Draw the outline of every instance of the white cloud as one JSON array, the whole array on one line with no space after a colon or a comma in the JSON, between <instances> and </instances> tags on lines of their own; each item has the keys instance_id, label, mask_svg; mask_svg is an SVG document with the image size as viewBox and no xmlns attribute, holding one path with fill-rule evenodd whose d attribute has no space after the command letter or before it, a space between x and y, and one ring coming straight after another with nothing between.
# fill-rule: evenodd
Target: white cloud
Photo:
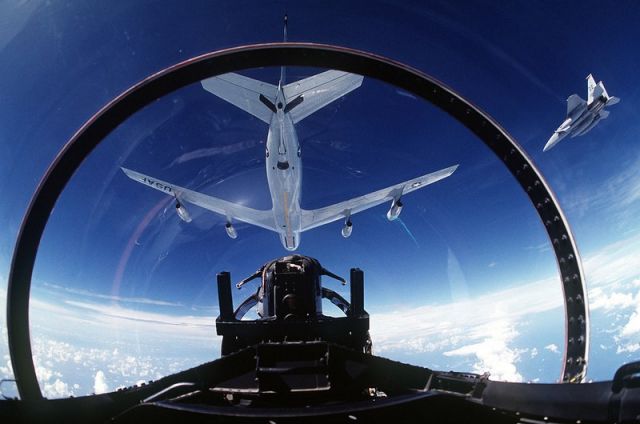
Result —
<instances>
[{"instance_id":1,"label":"white cloud","mask_svg":"<svg viewBox=\"0 0 640 424\"><path fill-rule=\"evenodd\" d=\"M262 143L262 140L248 140L228 145L204 148L188 152L177 157L168 167L171 167L177 164L184 163L195 159L208 158L218 155L228 155L254 147Z\"/></svg>"},{"instance_id":2,"label":"white cloud","mask_svg":"<svg viewBox=\"0 0 640 424\"><path fill-rule=\"evenodd\" d=\"M610 345L615 345L617 354L632 353L640 348L636 338L640 332L640 282L638 266L640 262L640 236L635 236L611 244L588 257L584 262L589 288L589 304L591 312L601 311L601 314L593 314L591 324L592 330L597 336L611 338Z\"/></svg>"},{"instance_id":3,"label":"white cloud","mask_svg":"<svg viewBox=\"0 0 640 424\"><path fill-rule=\"evenodd\" d=\"M74 395L73 391L69 389L68 385L58 378L52 383L44 383L43 391L43 395L47 398L57 398L73 396Z\"/></svg>"},{"instance_id":4,"label":"white cloud","mask_svg":"<svg viewBox=\"0 0 640 424\"><path fill-rule=\"evenodd\" d=\"M541 253L547 252L552 250L550 241L546 241L537 245L533 245L525 247L525 250L533 250L538 252Z\"/></svg>"},{"instance_id":5,"label":"white cloud","mask_svg":"<svg viewBox=\"0 0 640 424\"><path fill-rule=\"evenodd\" d=\"M634 343L624 346L618 346L617 349L616 353L618 354L623 353L632 353L637 351L640 350L640 343Z\"/></svg>"},{"instance_id":6,"label":"white cloud","mask_svg":"<svg viewBox=\"0 0 640 424\"><path fill-rule=\"evenodd\" d=\"M377 352L406 347L419 351L429 352L456 345L458 338L468 336L469 331L491 321L491 316L477 311L491 311L499 309L515 322L527 316L561 307L563 302L560 280L557 275L546 279L525 284L518 284L514 287L483 295L446 304L428 305L402 311L385 311L373 313L371 317L371 332ZM639 270L637 265L640 261L640 235L610 244L587 256L583 260L589 293L590 310L598 309L616 311L638 305L640 298L635 288L640 286ZM640 311L628 326L625 335L637 330L635 318L640 319Z\"/></svg>"},{"instance_id":7,"label":"white cloud","mask_svg":"<svg viewBox=\"0 0 640 424\"><path fill-rule=\"evenodd\" d=\"M632 314L627 323L623 327L621 332L621 336L628 337L640 333L640 306L639 304L637 310Z\"/></svg>"},{"instance_id":8,"label":"white cloud","mask_svg":"<svg viewBox=\"0 0 640 424\"><path fill-rule=\"evenodd\" d=\"M2 379L12 379L13 377L13 373L11 363L9 357L9 355L4 355L3 359L5 363L5 366L0 366L0 374L2 374Z\"/></svg>"},{"instance_id":9,"label":"white cloud","mask_svg":"<svg viewBox=\"0 0 640 424\"><path fill-rule=\"evenodd\" d=\"M427 305L403 311L383 312L372 313L370 318L371 324L371 336L374 343L375 351L379 353L396 350L408 350L416 352L430 352L454 348L462 342L479 342L491 336L491 324L497 319L508 317L514 325L520 319L531 314L553 310L562 306L562 293L556 278L551 278L451 303L436 305Z\"/></svg>"},{"instance_id":10,"label":"white cloud","mask_svg":"<svg viewBox=\"0 0 640 424\"><path fill-rule=\"evenodd\" d=\"M51 349L47 351L35 348L33 357L36 375L38 381L43 394L47 398L56 398L72 396L74 393L62 379L62 373L52 368L56 367L55 361L59 358L56 354L59 350Z\"/></svg>"},{"instance_id":11,"label":"white cloud","mask_svg":"<svg viewBox=\"0 0 640 424\"><path fill-rule=\"evenodd\" d=\"M98 304L68 300L64 302L65 304L99 313L102 317L143 322L162 325L186 327L186 328L203 327L209 330L215 327L215 316L180 316L149 312L121 307L116 305Z\"/></svg>"},{"instance_id":12,"label":"white cloud","mask_svg":"<svg viewBox=\"0 0 640 424\"><path fill-rule=\"evenodd\" d=\"M620 172L599 183L599 187L595 190L590 186L585 185L581 187L572 186L570 190L563 191L561 195L565 209L570 213L582 216L589 214L599 214L610 217L614 220L620 222L629 222L629 218L636 218L628 215L634 211L631 206L640 200L640 175L637 171L640 167L640 155L620 167Z\"/></svg>"},{"instance_id":13,"label":"white cloud","mask_svg":"<svg viewBox=\"0 0 640 424\"><path fill-rule=\"evenodd\" d=\"M141 381L155 380L167 375L192 367L213 358L219 350L220 340L215 333L215 318L211 316L178 316L140 311L116 306L95 304L88 302L74 302L54 304L36 298L31 300L32 349L41 391L49 398L84 395L116 387L130 386ZM9 362L7 354L7 367L2 367L1 371L9 371Z\"/></svg>"},{"instance_id":14,"label":"white cloud","mask_svg":"<svg viewBox=\"0 0 640 424\"><path fill-rule=\"evenodd\" d=\"M545 349L550 351L551 352L555 353L559 353L559 350L557 345L552 343L546 346L545 345Z\"/></svg>"},{"instance_id":15,"label":"white cloud","mask_svg":"<svg viewBox=\"0 0 640 424\"><path fill-rule=\"evenodd\" d=\"M475 372L491 371L492 379L520 381L524 378L516 366L526 350L514 346L518 330L536 314L558 312L559 320L563 319L561 286L557 276L512 287L479 296L464 298L445 304L421 306L410 310L371 312L371 333L376 354L400 352L416 353L435 352L449 357L467 359ZM101 382L113 388L157 378L197 364L193 358L169 358L154 351L132 351L127 343L102 347L84 347L55 340L50 333L46 338L35 331L33 345L42 389L49 396L59 396L87 394ZM63 329L70 334L87 334L109 339L112 334L129 337L133 334L155 337L167 346L178 346L187 341L209 346L214 353L221 341L215 334L215 316L175 315L148 312L119 306L69 300L64 303L55 304L36 298L31 298L32 327ZM632 295L640 285L637 266L640 261L640 236L612 244L587 257L584 262L589 284L592 309L604 311L632 310L634 301L637 309L616 330L618 336L628 340L618 340L618 352L634 352L640 349L636 336L640 330L640 295ZM0 367L2 374L10 373L9 359L5 357L6 366ZM560 350L554 342L544 349L560 354ZM530 351L531 359L538 355L538 350L533 347ZM64 375L59 371L65 367L72 371ZM99 378L96 369L103 373Z\"/></svg>"},{"instance_id":16,"label":"white cloud","mask_svg":"<svg viewBox=\"0 0 640 424\"><path fill-rule=\"evenodd\" d=\"M448 352L444 352L444 356L475 356L475 362L473 368L474 372L479 373L489 372L492 380L519 382L523 381L523 377L517 370L516 364L520 358L520 352L507 346L518 334L514 329L512 325L507 319L491 322L484 331L490 336L478 343L470 344Z\"/></svg>"},{"instance_id":17,"label":"white cloud","mask_svg":"<svg viewBox=\"0 0 640 424\"><path fill-rule=\"evenodd\" d=\"M563 303L559 277L553 277L497 291L444 304L423 306L407 310L386 312L372 312L370 319L374 353L382 355L432 353L439 353L450 358L456 357L464 359L469 371L480 373L490 372L493 380L523 381L523 377L516 367L524 350L518 349L513 345L518 332L516 328L533 315L541 313L557 313L558 320L563 320L562 307Z\"/></svg>"},{"instance_id":18,"label":"white cloud","mask_svg":"<svg viewBox=\"0 0 640 424\"><path fill-rule=\"evenodd\" d=\"M156 299L132 297L125 297L112 295L108 295L92 292L87 290L67 287L63 287L59 285L48 283L44 283L43 286L53 289L85 297L102 299L117 302L141 304L160 306L176 306L178 307L183 306L181 303L164 301Z\"/></svg>"},{"instance_id":19,"label":"white cloud","mask_svg":"<svg viewBox=\"0 0 640 424\"><path fill-rule=\"evenodd\" d=\"M606 311L616 310L617 311L634 306L638 303L634 298L633 294L628 292L612 292L608 295L602 287L595 287L589 291L589 304L590 310L604 309Z\"/></svg>"},{"instance_id":20,"label":"white cloud","mask_svg":"<svg viewBox=\"0 0 640 424\"><path fill-rule=\"evenodd\" d=\"M525 318L535 314L557 310L559 319L563 319L561 309L563 303L559 277L542 280L451 303L438 305L427 305L409 310L378 313L371 314L371 335L376 353L411 352L416 353L439 352L448 357L460 357L468 359L473 371L479 373L490 372L492 380L523 381L523 376L517 369L517 363L520 359L522 351L512 346L514 339L518 334L516 328Z\"/></svg>"},{"instance_id":21,"label":"white cloud","mask_svg":"<svg viewBox=\"0 0 640 424\"><path fill-rule=\"evenodd\" d=\"M162 377L197 365L211 358L212 354L194 351L191 356L181 355L168 349L166 352L158 351L155 346L145 344L142 352L139 346L126 342L122 343L120 348L109 347L105 348L83 347L45 337L38 333L34 337L32 345L37 376L42 391L47 397L52 398L104 392L114 387L124 387L138 384L142 381L156 380ZM164 341L170 346L184 342L175 337ZM215 351L215 345L210 344L211 351ZM177 356L167 356L172 353Z\"/></svg>"},{"instance_id":22,"label":"white cloud","mask_svg":"<svg viewBox=\"0 0 640 424\"><path fill-rule=\"evenodd\" d=\"M37 374L39 380L44 381L46 381L50 380L53 375L53 371L43 366L36 366L36 376Z\"/></svg>"},{"instance_id":23,"label":"white cloud","mask_svg":"<svg viewBox=\"0 0 640 424\"><path fill-rule=\"evenodd\" d=\"M89 302L81 302L69 300L55 304L33 297L30 301L31 309L31 324L45 328L56 328L60 331L58 324L52 324L50 317L55 316L57 322L64 322L67 329L74 328L76 333L83 333L89 336L96 334L110 334L119 333L124 329L158 338L162 336L171 339L198 341L215 344L219 343L215 334L215 316L191 315L174 315L150 312L108 304L100 304Z\"/></svg>"},{"instance_id":24,"label":"white cloud","mask_svg":"<svg viewBox=\"0 0 640 424\"><path fill-rule=\"evenodd\" d=\"M93 391L96 381L96 370L102 371L104 377L102 381L112 387L125 387L144 381L154 380L191 367L214 358L220 347L220 338L215 333L215 315L175 315L147 312L129 308L85 302L54 303L33 296L30 300L30 322L36 375L44 396L51 398L86 395ZM13 378L10 360L5 343L0 346L0 375L4 378ZM2 337L6 342L6 328L0 319ZM5 301L6 291L0 287L0 303ZM161 304L154 301L139 301L130 303Z\"/></svg>"},{"instance_id":25,"label":"white cloud","mask_svg":"<svg viewBox=\"0 0 640 424\"><path fill-rule=\"evenodd\" d=\"M93 389L94 387L94 393L97 394L107 393L109 390L104 372L102 370L98 370L95 375Z\"/></svg>"},{"instance_id":26,"label":"white cloud","mask_svg":"<svg viewBox=\"0 0 640 424\"><path fill-rule=\"evenodd\" d=\"M583 258L583 264L587 283L590 289L599 286L609 287L618 285L625 281L638 279L640 272L637 265L640 263L640 236L634 236L629 238L612 243Z\"/></svg>"}]
</instances>

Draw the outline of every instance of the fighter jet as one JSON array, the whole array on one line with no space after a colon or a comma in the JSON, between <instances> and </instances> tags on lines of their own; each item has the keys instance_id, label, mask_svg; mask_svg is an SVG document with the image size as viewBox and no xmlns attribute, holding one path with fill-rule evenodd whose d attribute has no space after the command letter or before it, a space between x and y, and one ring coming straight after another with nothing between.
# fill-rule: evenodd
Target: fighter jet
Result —
<instances>
[{"instance_id":1,"label":"fighter jet","mask_svg":"<svg viewBox=\"0 0 640 424\"><path fill-rule=\"evenodd\" d=\"M232 73L224 74L201 81L204 89L251 114L269 125L265 155L266 174L272 201L272 208L268 210L257 210L200 193L124 168L124 173L132 179L174 197L177 215L184 221L190 222L191 218L183 203L191 203L226 217L226 233L232 240L238 236L233 224L234 220L258 226L278 233L285 249L292 251L298 248L300 241L300 233L339 220L345 220L341 233L346 238L352 234L351 216L390 200L390 208L387 214L389 220L397 219L403 207L402 196L449 176L457 169L456 165L399 183L368 194L315 210L303 210L300 205L302 173L301 148L294 125L318 110L359 87L363 80L363 76L331 70L285 85L285 70L283 66L277 86Z\"/></svg>"},{"instance_id":2,"label":"fighter jet","mask_svg":"<svg viewBox=\"0 0 640 424\"><path fill-rule=\"evenodd\" d=\"M602 82L595 83L593 76L590 73L587 78L588 88L588 100L586 101L576 94L571 95L567 100L567 116L565 120L554 133L543 148L543 152L549 150L570 133L572 138L578 136L586 134L589 131L600 121L609 117L609 111L605 110L605 106L610 106L618 103L620 99L613 96L609 96Z\"/></svg>"}]
</instances>

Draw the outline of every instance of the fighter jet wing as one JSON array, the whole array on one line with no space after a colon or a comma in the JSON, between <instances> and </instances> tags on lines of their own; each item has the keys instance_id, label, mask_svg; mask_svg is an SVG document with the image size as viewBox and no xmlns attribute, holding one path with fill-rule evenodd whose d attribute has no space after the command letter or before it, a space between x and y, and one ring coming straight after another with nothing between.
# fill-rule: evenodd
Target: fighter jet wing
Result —
<instances>
[{"instance_id":1,"label":"fighter jet wing","mask_svg":"<svg viewBox=\"0 0 640 424\"><path fill-rule=\"evenodd\" d=\"M576 94L572 94L574 95L569 96L567 100L567 116L570 116L577 109L583 106L586 106L586 102L578 95Z\"/></svg>"},{"instance_id":2,"label":"fighter jet wing","mask_svg":"<svg viewBox=\"0 0 640 424\"><path fill-rule=\"evenodd\" d=\"M270 125L271 117L275 111L274 103L277 95L277 87L267 83L259 81L234 73L228 73L200 81L205 90L242 109Z\"/></svg>"},{"instance_id":3,"label":"fighter jet wing","mask_svg":"<svg viewBox=\"0 0 640 424\"><path fill-rule=\"evenodd\" d=\"M287 104L285 111L290 113L293 123L296 123L332 102L357 88L362 84L363 76L353 74L334 70L331 70L285 85L283 90Z\"/></svg>"},{"instance_id":4,"label":"fighter jet wing","mask_svg":"<svg viewBox=\"0 0 640 424\"><path fill-rule=\"evenodd\" d=\"M121 167L124 173L130 178L142 184L176 197L181 202L187 202L224 216L229 219L233 219L254 225L270 230L275 231L273 214L271 210L257 210L200 193L159 180L125 168Z\"/></svg>"},{"instance_id":5,"label":"fighter jet wing","mask_svg":"<svg viewBox=\"0 0 640 424\"><path fill-rule=\"evenodd\" d=\"M322 208L313 210L302 210L302 217L301 230L304 231L338 220L342 219L394 199L398 199L402 196L406 194L448 177L457 169L458 164L450 167L428 174L355 198L346 201Z\"/></svg>"}]
</instances>

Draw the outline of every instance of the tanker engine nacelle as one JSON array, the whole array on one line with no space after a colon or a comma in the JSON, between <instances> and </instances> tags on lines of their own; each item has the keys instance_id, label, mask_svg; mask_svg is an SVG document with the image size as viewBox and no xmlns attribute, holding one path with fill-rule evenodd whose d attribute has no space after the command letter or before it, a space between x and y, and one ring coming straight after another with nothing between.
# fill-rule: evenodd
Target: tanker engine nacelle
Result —
<instances>
[{"instance_id":1,"label":"tanker engine nacelle","mask_svg":"<svg viewBox=\"0 0 640 424\"><path fill-rule=\"evenodd\" d=\"M348 219L345 223L344 227L343 227L341 232L343 237L346 238L348 238L351 234L353 229L353 225L350 219Z\"/></svg>"},{"instance_id":2,"label":"tanker engine nacelle","mask_svg":"<svg viewBox=\"0 0 640 424\"><path fill-rule=\"evenodd\" d=\"M192 219L189 213L185 207L178 201L177 201L175 206L177 215L178 215L181 220L188 223L192 221Z\"/></svg>"},{"instance_id":3,"label":"tanker engine nacelle","mask_svg":"<svg viewBox=\"0 0 640 424\"><path fill-rule=\"evenodd\" d=\"M403 204L400 199L393 201L391 206L388 212L387 213L387 217L389 221L393 221L393 220L397 219L401 212L403 207Z\"/></svg>"},{"instance_id":4,"label":"tanker engine nacelle","mask_svg":"<svg viewBox=\"0 0 640 424\"><path fill-rule=\"evenodd\" d=\"M237 233L235 229L231 223L229 222L227 222L225 226L225 229L228 236L232 239L236 239L237 237Z\"/></svg>"}]
</instances>

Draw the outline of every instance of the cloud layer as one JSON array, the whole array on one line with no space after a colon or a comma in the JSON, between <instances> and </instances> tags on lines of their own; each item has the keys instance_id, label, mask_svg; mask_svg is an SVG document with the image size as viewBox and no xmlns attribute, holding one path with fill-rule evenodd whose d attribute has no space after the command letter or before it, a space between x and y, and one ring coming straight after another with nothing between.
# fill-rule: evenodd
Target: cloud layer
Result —
<instances>
[{"instance_id":1,"label":"cloud layer","mask_svg":"<svg viewBox=\"0 0 640 424\"><path fill-rule=\"evenodd\" d=\"M161 303L152 299L118 299L123 303L97 303L95 299L116 301L101 295L74 290L76 298L58 302L37 298L31 299L31 319L34 359L40 384L45 396L53 398L102 392L158 378L219 356L219 339L215 334L215 317L211 315L169 314L137 309ZM388 311L381 304L371 310L371 334L376 354L397 359L410 359L422 365L450 364L452 369L480 373L489 372L494 380L518 381L556 378L560 372L557 359L562 353L562 341L545 338L546 330L538 324L542 316L561 325L564 318L559 277L553 277L521 284L476 297L458 296L459 301ZM609 378L622 361L621 355L635 355L640 349L640 276L636 267L640 260L640 235L608 246L585 258L584 263L592 315L592 338L599 349L594 352L614 366L605 377ZM9 357L3 343L0 373L4 379L12 375ZM547 358L547 370L526 368L532 360L541 365ZM161 305L178 312L187 308L165 302ZM4 303L5 293L0 290L0 303ZM51 289L69 292L50 284ZM2 326L2 336L6 339L6 329Z\"/></svg>"},{"instance_id":2,"label":"cloud layer","mask_svg":"<svg viewBox=\"0 0 640 424\"><path fill-rule=\"evenodd\" d=\"M557 356L562 353L563 340L549 341L538 346L524 345L518 338L531 321L555 314L558 322L557 326L563 326L564 316L562 294L559 277L554 276L546 279L447 304L427 305L412 309L373 313L371 319L371 333L376 353L393 356L401 352L411 352L415 354L430 354L437 353L446 357L458 357L466 360L467 371L491 373L491 378L498 380L516 381L540 379L540 375L531 375L525 378L518 368L523 352L531 351L530 360L538 357L541 348ZM603 316L592 317L592 332L599 341L606 336L618 353L633 352L640 349L637 339L640 332L640 280L637 265L640 261L640 235L607 246L583 260L585 271L591 311L604 312ZM614 367L620 366L620 359L611 358ZM608 333L604 335L601 330L606 326Z\"/></svg>"}]
</instances>

